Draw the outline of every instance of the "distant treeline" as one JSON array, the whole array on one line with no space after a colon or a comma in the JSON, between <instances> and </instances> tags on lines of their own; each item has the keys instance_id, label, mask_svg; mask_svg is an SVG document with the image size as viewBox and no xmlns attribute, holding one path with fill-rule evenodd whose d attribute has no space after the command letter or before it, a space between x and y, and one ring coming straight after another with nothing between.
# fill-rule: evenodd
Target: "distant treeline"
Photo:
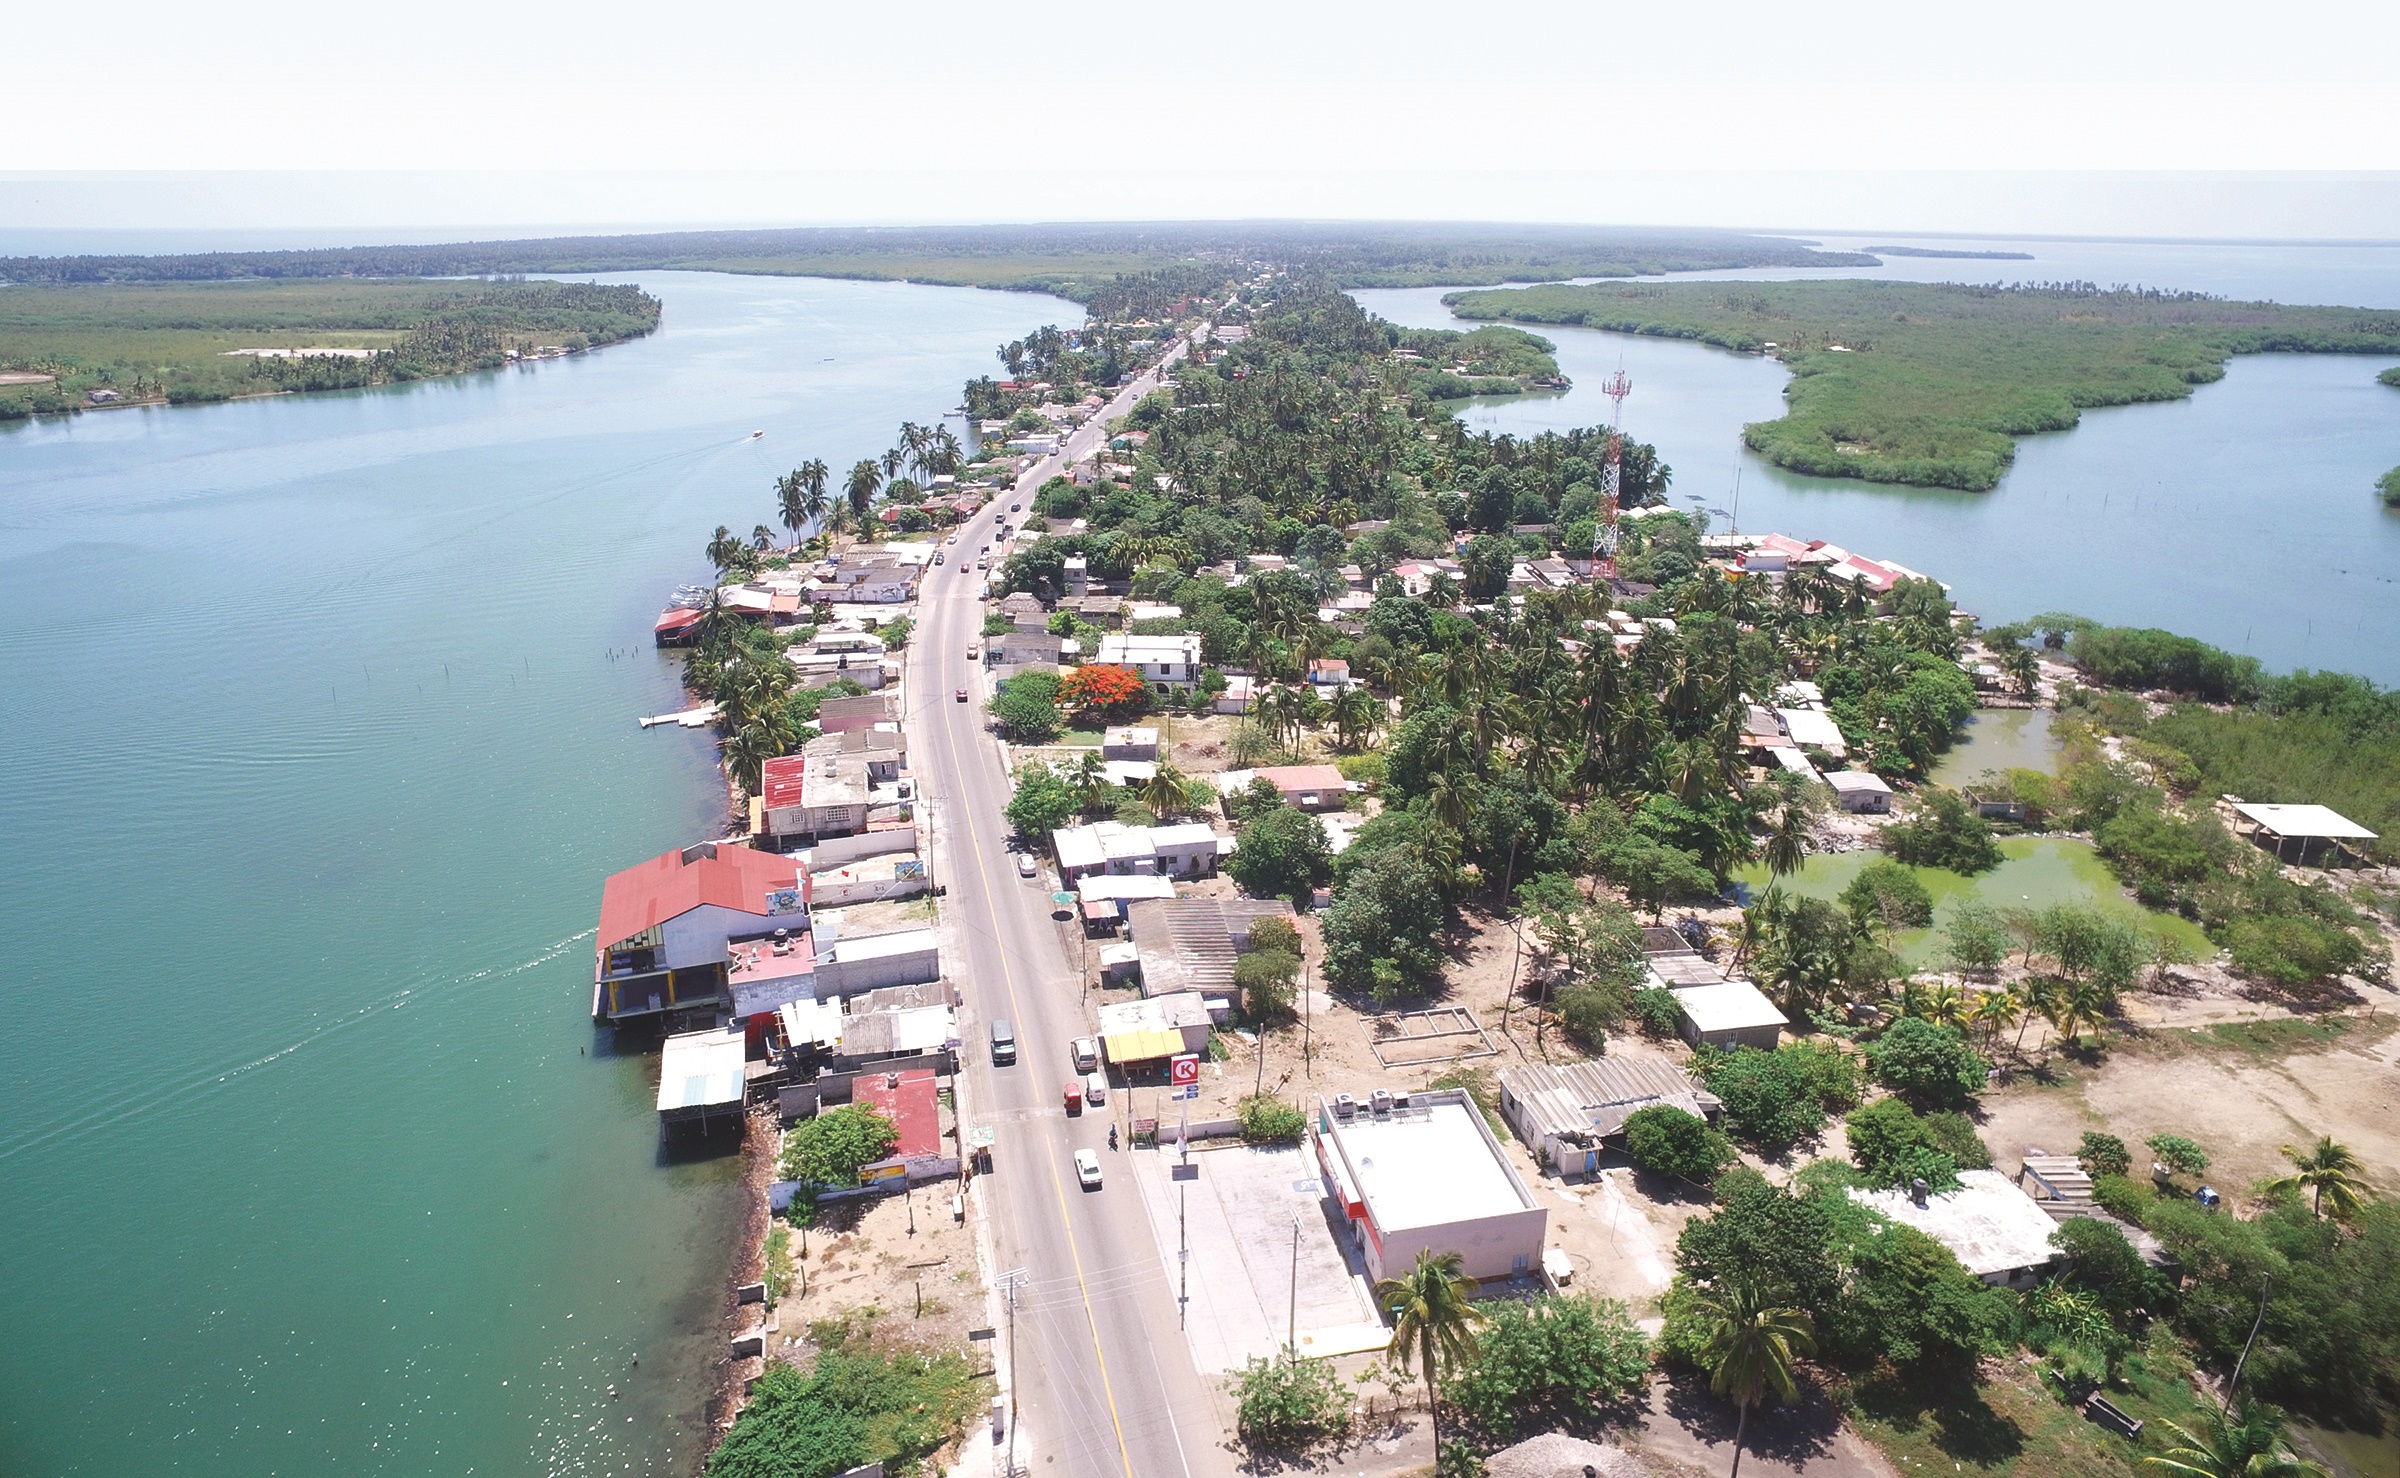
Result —
<instances>
[{"instance_id":1,"label":"distant treeline","mask_svg":"<svg viewBox=\"0 0 2400 1478\"><path fill-rule=\"evenodd\" d=\"M0 258L0 280L41 283L229 280L259 278L416 277L686 269L912 280L1049 290L1087 302L1104 287L1203 262L1209 286L1221 281L1229 264L1268 264L1327 275L1343 286L1453 285L1767 266L1871 266L1871 256L1818 251L1796 240L1725 232L1530 225L1233 222L1020 225L930 228L823 228L693 232L167 256L90 256Z\"/></svg>"},{"instance_id":2,"label":"distant treeline","mask_svg":"<svg viewBox=\"0 0 2400 1478\"><path fill-rule=\"evenodd\" d=\"M549 348L577 351L648 334L660 321L661 303L637 287L544 281L450 282L336 280L18 287L0 293L0 369L50 375L46 383L0 386L0 419L80 407L101 391L104 399L193 403L268 391L355 388L499 367L514 353ZM270 356L245 351L332 348L367 353Z\"/></svg>"},{"instance_id":3,"label":"distant treeline","mask_svg":"<svg viewBox=\"0 0 2400 1478\"><path fill-rule=\"evenodd\" d=\"M1880 245L1864 248L1871 255L1922 258L1990 260L2034 260L2033 254L2015 251L1938 249L1906 246Z\"/></svg>"},{"instance_id":4,"label":"distant treeline","mask_svg":"<svg viewBox=\"0 0 2400 1478\"><path fill-rule=\"evenodd\" d=\"M2077 281L2003 286L1855 281L1555 285L1453 294L1447 299L1460 316L1699 340L1737 351L1774 353L1793 370L1784 417L1745 426L1746 443L1776 464L1808 474L1977 490L1993 487L2012 461L2015 436L2072 428L2084 408L2184 398L2195 385L2220 379L2230 355L2261 352L2400 353L2400 311L2222 301L2208 295Z\"/></svg>"}]
</instances>

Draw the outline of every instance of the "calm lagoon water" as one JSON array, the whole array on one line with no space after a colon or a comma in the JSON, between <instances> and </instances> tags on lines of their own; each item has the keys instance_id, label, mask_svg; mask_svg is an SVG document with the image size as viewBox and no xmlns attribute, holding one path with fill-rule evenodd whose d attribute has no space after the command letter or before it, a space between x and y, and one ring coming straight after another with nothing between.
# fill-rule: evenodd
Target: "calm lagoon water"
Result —
<instances>
[{"instance_id":1,"label":"calm lagoon water","mask_svg":"<svg viewBox=\"0 0 2400 1478\"><path fill-rule=\"evenodd\" d=\"M1997 909L2040 909L2057 903L2088 904L2124 918L2160 938L2174 941L2203 959L2215 951L2198 926L2176 915L2145 909L2131 899L2089 843L2062 838L2014 837L2000 840L2005 860L1993 871L1971 878L1941 868L1913 868L1934 900L1933 925L1927 929L1903 931L1892 938L1893 949L1911 966L1933 965L1940 953L1942 927L1961 902L1974 897ZM1863 850L1812 855L1799 871L1780 880L1784 890L1832 902L1880 852ZM1754 899L1772 880L1764 866L1752 866L1734 875Z\"/></svg>"},{"instance_id":2,"label":"calm lagoon water","mask_svg":"<svg viewBox=\"0 0 2400 1478\"><path fill-rule=\"evenodd\" d=\"M708 529L771 520L770 478L813 453L838 467L883 448L899 420L936 418L1000 341L1081 311L1051 298L902 285L657 273L634 276L666 300L665 328L651 339L536 368L355 394L97 414L0 430L1 793L0 1152L0 1470L16 1476L676 1472L694 1454L720 1320L736 1158L662 1159L653 1122L655 1059L613 1056L588 1024L590 931L604 873L715 829L722 803L704 739L631 721L678 704L674 666L649 648L649 623L672 585L699 576Z\"/></svg>"},{"instance_id":3,"label":"calm lagoon water","mask_svg":"<svg viewBox=\"0 0 2400 1478\"><path fill-rule=\"evenodd\" d=\"M1684 342L1543 326L1575 388L1563 395L1470 403L1463 414L1475 428L1522 435L1607 422L1610 405L1597 386L1620 366L1634 382L1623 416L1627 434L1656 444L1674 472L1673 501L1711 508L1713 526L1830 540L1946 580L1960 603L1993 623L2056 610L2127 624L2162 626L2258 656L2272 668L2332 667L2400 684L2400 515L2382 508L2373 482L2400 461L2400 394L2374 382L2390 359L2345 356L2247 355L2186 401L2087 411L2077 429L2021 440L2014 466L1993 492L1972 494L1800 476L1772 467L1740 445L1741 425L1782 415L1785 372L1773 361ZM1891 258L1875 275L1921 280L2130 282L2290 301L2400 307L2400 247L2228 247L1993 241L1991 247L2035 252L2034 262ZM1458 327L1436 288L1358 292L1368 309L1407 326ZM1832 271L1758 271L1704 276L1770 279L1843 275ZM1827 242L1832 246L1884 244L1885 238Z\"/></svg>"},{"instance_id":4,"label":"calm lagoon water","mask_svg":"<svg viewBox=\"0 0 2400 1478\"><path fill-rule=\"evenodd\" d=\"M1929 777L1935 782L1957 788L1984 775L2012 769L2028 769L2055 774L2060 746L2052 734L2049 710L1985 708L1968 715L1953 744L1936 762Z\"/></svg>"}]
</instances>

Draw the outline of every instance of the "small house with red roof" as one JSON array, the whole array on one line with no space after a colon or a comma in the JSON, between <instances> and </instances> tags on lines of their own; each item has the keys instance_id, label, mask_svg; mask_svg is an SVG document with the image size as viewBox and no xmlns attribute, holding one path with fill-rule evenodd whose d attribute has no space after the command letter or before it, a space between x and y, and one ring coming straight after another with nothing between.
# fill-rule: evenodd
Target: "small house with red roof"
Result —
<instances>
[{"instance_id":1,"label":"small house with red roof","mask_svg":"<svg viewBox=\"0 0 2400 1478\"><path fill-rule=\"evenodd\" d=\"M609 1023L653 1017L713 1016L728 1005L729 975L737 942L757 946L763 957L809 959L803 943L807 929L808 883L796 860L729 843L705 842L663 854L611 876L604 886L596 946L594 1018Z\"/></svg>"}]
</instances>

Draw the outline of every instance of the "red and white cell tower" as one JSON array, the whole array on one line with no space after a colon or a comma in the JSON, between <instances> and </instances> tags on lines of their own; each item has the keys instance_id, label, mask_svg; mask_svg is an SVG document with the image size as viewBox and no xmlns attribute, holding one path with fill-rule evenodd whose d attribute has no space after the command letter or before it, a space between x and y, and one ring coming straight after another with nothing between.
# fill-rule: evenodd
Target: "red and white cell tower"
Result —
<instances>
[{"instance_id":1,"label":"red and white cell tower","mask_svg":"<svg viewBox=\"0 0 2400 1478\"><path fill-rule=\"evenodd\" d=\"M1623 401L1631 390L1631 379L1621 369L1601 386L1601 391L1613 401L1612 413L1600 499L1600 523L1595 536L1594 557L1597 577L1612 580L1617 574L1616 556L1618 545L1618 502L1621 483L1621 417Z\"/></svg>"}]
</instances>

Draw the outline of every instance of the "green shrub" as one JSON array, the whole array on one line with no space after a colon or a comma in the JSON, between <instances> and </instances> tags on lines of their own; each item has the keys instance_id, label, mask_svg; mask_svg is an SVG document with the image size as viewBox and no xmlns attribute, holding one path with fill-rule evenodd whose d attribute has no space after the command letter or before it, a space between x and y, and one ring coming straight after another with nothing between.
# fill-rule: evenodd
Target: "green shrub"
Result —
<instances>
[{"instance_id":1,"label":"green shrub","mask_svg":"<svg viewBox=\"0 0 2400 1478\"><path fill-rule=\"evenodd\" d=\"M2168 1133L2150 1136L2144 1143L2170 1171L2180 1174L2198 1175L2204 1173L2210 1163L2210 1157L2200 1145L2186 1137Z\"/></svg>"},{"instance_id":2,"label":"green shrub","mask_svg":"<svg viewBox=\"0 0 2400 1478\"><path fill-rule=\"evenodd\" d=\"M1643 1388L1649 1369L1648 1340L1622 1303L1577 1295L1546 1294L1526 1304L1507 1300L1495 1304L1478 1335L1474 1355L1445 1382L1444 1396L1455 1403L1490 1436L1511 1436L1529 1427L1552 1428L1586 1415L1594 1405L1620 1401Z\"/></svg>"},{"instance_id":3,"label":"green shrub","mask_svg":"<svg viewBox=\"0 0 2400 1478\"><path fill-rule=\"evenodd\" d=\"M1885 857L1868 862L1840 896L1856 924L1879 926L1888 933L1925 927L1931 923L1934 903L1928 890L1912 869Z\"/></svg>"},{"instance_id":4,"label":"green shrub","mask_svg":"<svg viewBox=\"0 0 2400 1478\"><path fill-rule=\"evenodd\" d=\"M1852 1160L1868 1183L1882 1187L1905 1186L1921 1176L1935 1192L1957 1188L1956 1171L1963 1164L1986 1169L1991 1157L1962 1115L1921 1116L1899 1097L1883 1098L1848 1115L1845 1124Z\"/></svg>"},{"instance_id":5,"label":"green shrub","mask_svg":"<svg viewBox=\"0 0 2400 1478\"><path fill-rule=\"evenodd\" d=\"M1629 1155L1642 1167L1697 1184L1705 1184L1738 1158L1729 1142L1703 1119L1683 1109L1667 1105L1656 1105L1633 1112L1625 1121L1624 1130Z\"/></svg>"},{"instance_id":6,"label":"green shrub","mask_svg":"<svg viewBox=\"0 0 2400 1478\"><path fill-rule=\"evenodd\" d=\"M1284 1451L1297 1451L1348 1433L1351 1411L1349 1394L1330 1360L1310 1358L1271 1361L1252 1356L1242 1370L1227 1377L1223 1387L1236 1398L1237 1431L1244 1442L1256 1447Z\"/></svg>"},{"instance_id":7,"label":"green shrub","mask_svg":"<svg viewBox=\"0 0 2400 1478\"><path fill-rule=\"evenodd\" d=\"M2150 1183L2119 1174L2102 1174L2093 1177L2093 1196L2095 1203L2112 1215L2136 1224L2143 1224L2145 1211L2158 1200Z\"/></svg>"},{"instance_id":8,"label":"green shrub","mask_svg":"<svg viewBox=\"0 0 2400 1478\"><path fill-rule=\"evenodd\" d=\"M1704 1082L1722 1105L1726 1127L1770 1156L1780 1155L1794 1145L1819 1133L1827 1117L1804 1071L1787 1056L1742 1047L1729 1054L1713 1055L1699 1063Z\"/></svg>"},{"instance_id":9,"label":"green shrub","mask_svg":"<svg viewBox=\"0 0 2400 1478\"><path fill-rule=\"evenodd\" d=\"M1865 1049L1879 1083L1922 1104L1953 1105L1981 1090L1990 1065L1967 1046L1960 1032L1917 1017L1902 1017Z\"/></svg>"},{"instance_id":10,"label":"green shrub","mask_svg":"<svg viewBox=\"0 0 2400 1478\"><path fill-rule=\"evenodd\" d=\"M1682 1012L1680 1003L1669 988L1649 987L1635 991L1631 999L1630 1010L1644 1036L1659 1040L1673 1036L1679 1031Z\"/></svg>"},{"instance_id":11,"label":"green shrub","mask_svg":"<svg viewBox=\"0 0 2400 1478\"><path fill-rule=\"evenodd\" d=\"M1301 1141L1307 1126L1307 1117L1304 1111L1270 1094L1260 1094L1244 1098L1238 1108L1238 1120L1244 1141L1255 1144L1292 1144Z\"/></svg>"},{"instance_id":12,"label":"green shrub","mask_svg":"<svg viewBox=\"0 0 2400 1478\"><path fill-rule=\"evenodd\" d=\"M955 1440L978 1410L987 1388L962 1356L901 1350L883 1354L850 1347L844 1328L836 1324L808 1374L780 1361L769 1361L750 1402L706 1465L707 1478L825 1478L877 1460L901 1472Z\"/></svg>"},{"instance_id":13,"label":"green shrub","mask_svg":"<svg viewBox=\"0 0 2400 1478\"><path fill-rule=\"evenodd\" d=\"M2078 1152L2079 1164L2086 1174L2096 1178L2102 1176L2126 1176L2132 1167L2130 1153L2124 1141L2117 1136L2095 1131L2087 1131L2082 1136Z\"/></svg>"},{"instance_id":14,"label":"green shrub","mask_svg":"<svg viewBox=\"0 0 2400 1478\"><path fill-rule=\"evenodd\" d=\"M856 1186L863 1166L889 1157L899 1141L899 1131L890 1119L868 1104L848 1104L828 1110L796 1124L785 1138L782 1163L784 1178L818 1186L843 1187Z\"/></svg>"},{"instance_id":15,"label":"green shrub","mask_svg":"<svg viewBox=\"0 0 2400 1478\"><path fill-rule=\"evenodd\" d=\"M2004 858L1988 822L1955 791L1935 787L1922 794L1914 811L1907 818L1884 828L1882 847L1894 860L1916 866L1939 867L1970 876L1996 868Z\"/></svg>"}]
</instances>

